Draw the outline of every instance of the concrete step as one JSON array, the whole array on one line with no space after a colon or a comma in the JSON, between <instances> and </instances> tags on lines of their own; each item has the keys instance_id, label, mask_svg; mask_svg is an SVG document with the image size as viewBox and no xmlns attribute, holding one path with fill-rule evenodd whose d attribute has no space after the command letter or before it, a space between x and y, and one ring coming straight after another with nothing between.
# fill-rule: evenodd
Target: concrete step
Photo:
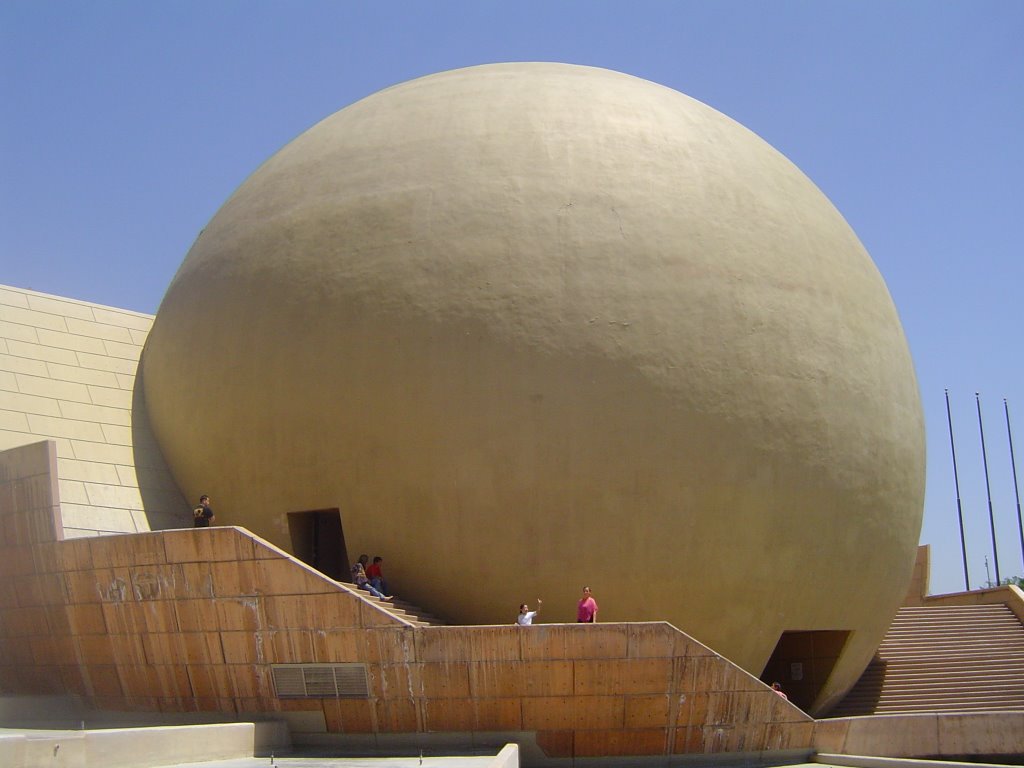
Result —
<instances>
[{"instance_id":1,"label":"concrete step","mask_svg":"<svg viewBox=\"0 0 1024 768\"><path fill-rule=\"evenodd\" d=\"M999 613L1009 610L1006 605L999 603L992 604L924 606L903 606L898 609L898 615L903 616L918 615L916 616L934 615L947 616L967 613L972 614Z\"/></svg>"},{"instance_id":2,"label":"concrete step","mask_svg":"<svg viewBox=\"0 0 1024 768\"><path fill-rule=\"evenodd\" d=\"M1018 701L1024 694L1024 681L1005 682L986 684L984 688L940 685L893 689L883 689L873 697L878 701L926 698L930 700L938 700L962 698L974 700L995 697L1016 697ZM867 694L862 694L863 698L868 698Z\"/></svg>"},{"instance_id":3,"label":"concrete step","mask_svg":"<svg viewBox=\"0 0 1024 768\"><path fill-rule=\"evenodd\" d=\"M891 624L896 627L911 626L925 626L939 624L947 624L951 625L962 624L966 622L999 622L1009 618L1016 618L1012 611L1008 609L1003 611L996 611L980 613L958 613L923 615L913 615L897 614Z\"/></svg>"},{"instance_id":4,"label":"concrete step","mask_svg":"<svg viewBox=\"0 0 1024 768\"><path fill-rule=\"evenodd\" d=\"M365 590L361 590L351 583L335 581L336 584L365 601L376 605L397 618L417 626L432 626L445 624L442 620L438 619L415 605L395 598L391 600L381 600Z\"/></svg>"},{"instance_id":5,"label":"concrete step","mask_svg":"<svg viewBox=\"0 0 1024 768\"><path fill-rule=\"evenodd\" d=\"M895 626L900 626L938 624L944 623L955 624L969 621L974 622L980 622L1001 621L1009 617L1015 619L1015 614L1008 609L1004 610L968 613L944 613L925 615L908 615L900 613L895 616L892 623Z\"/></svg>"},{"instance_id":6,"label":"concrete step","mask_svg":"<svg viewBox=\"0 0 1024 768\"><path fill-rule=\"evenodd\" d=\"M406 602L401 603L401 606L395 604L390 601L384 601L376 598L371 595L367 595L366 599L380 606L385 610L404 619L424 626L443 625L443 621L423 610Z\"/></svg>"},{"instance_id":7,"label":"concrete step","mask_svg":"<svg viewBox=\"0 0 1024 768\"><path fill-rule=\"evenodd\" d=\"M1008 649L1004 652L995 653L985 647L969 647L969 648L941 646L935 648L917 647L889 653L880 658L881 663L889 665L917 662L928 663L935 663L939 661L958 659L967 660L990 659L1010 660L1024 656L1024 646L1015 646Z\"/></svg>"},{"instance_id":8,"label":"concrete step","mask_svg":"<svg viewBox=\"0 0 1024 768\"><path fill-rule=\"evenodd\" d=\"M905 653L891 653L885 656L876 656L870 664L885 667L914 665L926 666L949 662L964 663L982 663L988 660L994 660L1003 663L1024 659L1024 653L1018 648L1014 647L1004 651L997 648L987 649L982 648L962 649L954 649L946 651L931 651L926 648L913 649Z\"/></svg>"},{"instance_id":9,"label":"concrete step","mask_svg":"<svg viewBox=\"0 0 1024 768\"><path fill-rule=\"evenodd\" d=\"M932 698L920 700L902 700L880 701L874 707L874 712L878 713L891 712L914 712L920 710L925 710L933 712L937 710L988 710L995 709L1010 710L1021 710L1020 700L1008 696L1002 697L990 696L975 698Z\"/></svg>"},{"instance_id":10,"label":"concrete step","mask_svg":"<svg viewBox=\"0 0 1024 768\"><path fill-rule=\"evenodd\" d=\"M954 664L959 666L1003 664L1014 664L1018 662L1024 652L1017 651L1006 654L994 654L980 651L968 652L961 651L946 653L939 651L929 653L923 651L910 655L895 655L882 660L878 663L886 669L900 669L941 668L949 664Z\"/></svg>"},{"instance_id":11,"label":"concrete step","mask_svg":"<svg viewBox=\"0 0 1024 768\"><path fill-rule=\"evenodd\" d=\"M953 668L982 668L991 666L995 664L1002 666L1008 665L1017 667L1024 662L1024 655L1017 651L1006 653L959 653L937 656L920 654L912 656L878 659L872 662L868 669L892 670L902 670L911 671L920 669Z\"/></svg>"},{"instance_id":12,"label":"concrete step","mask_svg":"<svg viewBox=\"0 0 1024 768\"><path fill-rule=\"evenodd\" d=\"M1024 696L1024 686L1020 678L1003 677L1001 678L978 678L954 681L899 683L887 681L877 684L868 683L851 690L847 698L877 698L899 696L911 696L916 697L930 695L961 695L965 696L1013 693L1013 695Z\"/></svg>"},{"instance_id":13,"label":"concrete step","mask_svg":"<svg viewBox=\"0 0 1024 768\"><path fill-rule=\"evenodd\" d=\"M890 641L910 637L949 637L967 631L974 635L981 637L1017 632L1020 628L1020 623L1007 617L1007 620L990 621L980 626L972 626L968 623L961 625L944 625L922 629L915 629L911 627L892 627L886 637Z\"/></svg>"},{"instance_id":14,"label":"concrete step","mask_svg":"<svg viewBox=\"0 0 1024 768\"><path fill-rule=\"evenodd\" d=\"M1004 605L900 608L874 659L845 699L830 713L829 717L878 714L1024 709L1024 624Z\"/></svg>"},{"instance_id":15,"label":"concrete step","mask_svg":"<svg viewBox=\"0 0 1024 768\"><path fill-rule=\"evenodd\" d=\"M957 705L934 705L924 704L901 707L882 707L878 708L870 707L834 709L826 716L830 718L907 714L947 713L970 712L997 712L1006 711L1019 712L1021 708L1019 704L976 704L965 703Z\"/></svg>"},{"instance_id":16,"label":"concrete step","mask_svg":"<svg viewBox=\"0 0 1024 768\"><path fill-rule=\"evenodd\" d=\"M921 683L942 682L949 684L966 684L976 680L989 680L996 682L1004 680L1013 681L1024 681L1024 664L1011 669L1000 667L989 667L974 669L952 670L936 670L898 671L892 672L867 670L861 678L865 683L873 681L904 685L912 685Z\"/></svg>"},{"instance_id":17,"label":"concrete step","mask_svg":"<svg viewBox=\"0 0 1024 768\"><path fill-rule=\"evenodd\" d=\"M890 651L902 648L913 648L921 646L944 645L986 645L996 647L1006 644L1017 646L1024 644L1024 638L1021 638L1021 631L1017 629L990 635L972 635L970 639L953 635L910 635L900 638L891 638L879 647L879 655L884 655Z\"/></svg>"},{"instance_id":18,"label":"concrete step","mask_svg":"<svg viewBox=\"0 0 1024 768\"><path fill-rule=\"evenodd\" d=\"M977 616L968 616L937 618L922 617L914 618L895 618L890 626L893 631L923 631L934 628L952 628L968 626L975 627L1011 626L1020 623L1016 616L1008 610L999 614L988 614Z\"/></svg>"},{"instance_id":19,"label":"concrete step","mask_svg":"<svg viewBox=\"0 0 1024 768\"><path fill-rule=\"evenodd\" d=\"M949 673L939 669L932 673L918 672L903 674L861 676L864 685L873 684L875 688L883 684L899 689L930 684L951 686L960 684L974 687L978 683L989 682L996 684L1007 682L1018 682L1024 685L1024 675L1020 667L1012 669L1004 669L997 666L985 669L960 670Z\"/></svg>"},{"instance_id":20,"label":"concrete step","mask_svg":"<svg viewBox=\"0 0 1024 768\"><path fill-rule=\"evenodd\" d=\"M1018 641L1014 640L1008 648L997 644L991 644L979 647L973 646L968 647L958 646L951 650L942 650L947 656L952 657L973 658L979 655L996 658L1013 658L1022 656ZM926 645L902 650L897 647L887 649L884 653L880 650L874 659L872 663L892 663L893 658L899 660L920 656L922 660L926 660L935 655L929 651L932 646Z\"/></svg>"},{"instance_id":21,"label":"concrete step","mask_svg":"<svg viewBox=\"0 0 1024 768\"><path fill-rule=\"evenodd\" d=\"M949 649L962 648L969 652L988 649L995 651L1015 652L1020 653L1024 646L1024 637L1020 636L1022 632L1018 631L1017 636L1011 635L1000 638L982 638L962 639L958 641L948 638L938 638L930 640L926 638L917 638L900 643L890 643L884 646L880 646L877 652L878 657L883 659L894 654L904 654L911 651L919 651L931 649Z\"/></svg>"},{"instance_id":22,"label":"concrete step","mask_svg":"<svg viewBox=\"0 0 1024 768\"><path fill-rule=\"evenodd\" d=\"M996 665L1018 665L1024 655L1019 649L1006 653L993 653L978 650L973 652L960 651L945 653L938 652L928 653L923 651L912 654L891 656L871 663L883 669L940 669L950 665L961 667L982 667Z\"/></svg>"},{"instance_id":23,"label":"concrete step","mask_svg":"<svg viewBox=\"0 0 1024 768\"><path fill-rule=\"evenodd\" d=\"M875 713L881 713L883 709L887 710L900 709L911 711L915 709L955 709L959 707L981 708L988 707L1001 707L1021 709L1020 696L1006 695L997 695L983 696L979 695L954 698L928 697L894 699L885 699L869 698L844 700L829 716L836 716L840 710L869 709Z\"/></svg>"}]
</instances>

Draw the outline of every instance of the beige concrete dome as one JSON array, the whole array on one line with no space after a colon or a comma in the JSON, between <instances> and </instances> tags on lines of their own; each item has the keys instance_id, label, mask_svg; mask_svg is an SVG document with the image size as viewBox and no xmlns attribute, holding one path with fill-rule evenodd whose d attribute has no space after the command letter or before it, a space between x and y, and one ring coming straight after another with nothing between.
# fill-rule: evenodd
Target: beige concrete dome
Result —
<instances>
[{"instance_id":1,"label":"beige concrete dome","mask_svg":"<svg viewBox=\"0 0 1024 768\"><path fill-rule=\"evenodd\" d=\"M784 632L843 632L815 699L824 707L852 684L884 633L909 581L922 517L924 466L923 422L915 376L901 325L883 280L855 234L821 192L781 154L731 119L671 89L612 71L560 64L516 63L449 71L388 88L334 114L287 145L254 173L217 213L183 262L160 308L144 354L144 389L157 438L185 492L212 495L218 523L242 525L293 552L288 513L338 509L348 556L381 554L400 595L461 623L509 623L521 601L545 598L539 621L573 621L581 586L592 585L602 620L667 620L759 675Z\"/></svg>"}]
</instances>

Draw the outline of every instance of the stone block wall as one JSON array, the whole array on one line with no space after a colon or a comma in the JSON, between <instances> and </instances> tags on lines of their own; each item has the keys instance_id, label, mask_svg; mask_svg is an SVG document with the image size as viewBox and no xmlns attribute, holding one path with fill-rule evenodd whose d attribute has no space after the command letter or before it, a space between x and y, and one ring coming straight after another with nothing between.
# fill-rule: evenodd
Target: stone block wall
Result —
<instances>
[{"instance_id":1,"label":"stone block wall","mask_svg":"<svg viewBox=\"0 0 1024 768\"><path fill-rule=\"evenodd\" d=\"M44 542L51 542L60 538L61 522L56 474L57 459L53 441L42 441L25 445L0 453L0 557L25 561L25 569L30 566L30 546ZM11 591L13 585L0 583L0 589Z\"/></svg>"},{"instance_id":2,"label":"stone block wall","mask_svg":"<svg viewBox=\"0 0 1024 768\"><path fill-rule=\"evenodd\" d=\"M189 506L182 497L165 464L149 428L143 398L136 377L141 351L153 320L152 316L0 285L0 451L46 439L55 441L64 538L112 533L130 533L191 525Z\"/></svg>"},{"instance_id":3,"label":"stone block wall","mask_svg":"<svg viewBox=\"0 0 1024 768\"><path fill-rule=\"evenodd\" d=\"M353 739L364 745L383 744L397 735L426 738L446 735L469 742L488 732L539 746L547 758L704 753L739 753L810 749L814 724L808 716L719 655L665 623L575 625L414 627L242 529L215 527L35 543L24 549L32 554L26 563L0 562L0 581L18 585L2 611L0 683L6 693L72 692L89 705L110 711L219 713L228 718L275 717L289 721L294 734ZM275 689L272 664L365 663L369 695L359 698L281 698Z\"/></svg>"}]
</instances>

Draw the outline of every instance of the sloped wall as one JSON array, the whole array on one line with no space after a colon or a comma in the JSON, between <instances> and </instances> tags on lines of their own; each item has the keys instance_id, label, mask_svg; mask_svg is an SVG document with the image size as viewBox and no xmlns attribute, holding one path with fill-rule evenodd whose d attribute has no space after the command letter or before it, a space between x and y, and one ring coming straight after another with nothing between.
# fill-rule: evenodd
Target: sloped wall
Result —
<instances>
[{"instance_id":1,"label":"sloped wall","mask_svg":"<svg viewBox=\"0 0 1024 768\"><path fill-rule=\"evenodd\" d=\"M142 347L152 323L152 316L0 285L0 450L50 439L56 443L60 498L65 538L112 533L130 533L191 525L189 506L179 492L152 437L136 376Z\"/></svg>"},{"instance_id":2,"label":"sloped wall","mask_svg":"<svg viewBox=\"0 0 1024 768\"><path fill-rule=\"evenodd\" d=\"M961 713L931 713L841 718L817 721L815 746L822 754L817 758L827 765L851 765L856 758L849 761L837 759L837 753L855 756L866 755L893 758L925 758L933 760L961 760L974 754L990 759L994 756L1003 755L1018 757L1024 753L1024 712L965 712ZM856 764L862 768L883 764L884 761L873 762L862 757Z\"/></svg>"},{"instance_id":3,"label":"sloped wall","mask_svg":"<svg viewBox=\"0 0 1024 768\"><path fill-rule=\"evenodd\" d=\"M810 748L814 721L737 667L666 623L627 624L446 627L412 627L242 529L215 527L34 544L28 573L10 573L11 566L0 562L0 576L18 584L16 609L4 611L0 675L5 692L42 693L66 690L107 711L220 712L229 717L255 713L287 718L294 730L372 740L400 734L471 734L485 732L521 733L551 757L746 752ZM279 699L273 691L271 664L361 662L368 666L369 698Z\"/></svg>"}]
</instances>

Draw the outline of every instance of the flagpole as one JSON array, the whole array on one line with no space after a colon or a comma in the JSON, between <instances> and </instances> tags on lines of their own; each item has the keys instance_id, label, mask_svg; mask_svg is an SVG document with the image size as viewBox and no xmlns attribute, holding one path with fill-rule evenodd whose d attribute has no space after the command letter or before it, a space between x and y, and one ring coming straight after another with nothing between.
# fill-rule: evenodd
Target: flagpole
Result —
<instances>
[{"instance_id":1,"label":"flagpole","mask_svg":"<svg viewBox=\"0 0 1024 768\"><path fill-rule=\"evenodd\" d=\"M963 568L965 583L965 591L970 591L964 529L962 506L959 486L957 466L949 399L948 388L945 393L953 466L959 527L963 562Z\"/></svg>"},{"instance_id":2,"label":"flagpole","mask_svg":"<svg viewBox=\"0 0 1024 768\"><path fill-rule=\"evenodd\" d=\"M1004 397L1004 408L1006 419L1007 430L1011 461L1011 465L1016 499L1018 523L1021 547L1022 561L1024 563L1024 520L1022 520L1020 494L1017 477L1014 454L1007 400Z\"/></svg>"},{"instance_id":3,"label":"flagpole","mask_svg":"<svg viewBox=\"0 0 1024 768\"><path fill-rule=\"evenodd\" d=\"M1001 583L994 519L994 513L989 480L989 475L980 402L980 395L976 391L976 399L982 450L986 489L987 494L990 522L991 537L994 557L994 565L996 577L996 585Z\"/></svg>"}]
</instances>

